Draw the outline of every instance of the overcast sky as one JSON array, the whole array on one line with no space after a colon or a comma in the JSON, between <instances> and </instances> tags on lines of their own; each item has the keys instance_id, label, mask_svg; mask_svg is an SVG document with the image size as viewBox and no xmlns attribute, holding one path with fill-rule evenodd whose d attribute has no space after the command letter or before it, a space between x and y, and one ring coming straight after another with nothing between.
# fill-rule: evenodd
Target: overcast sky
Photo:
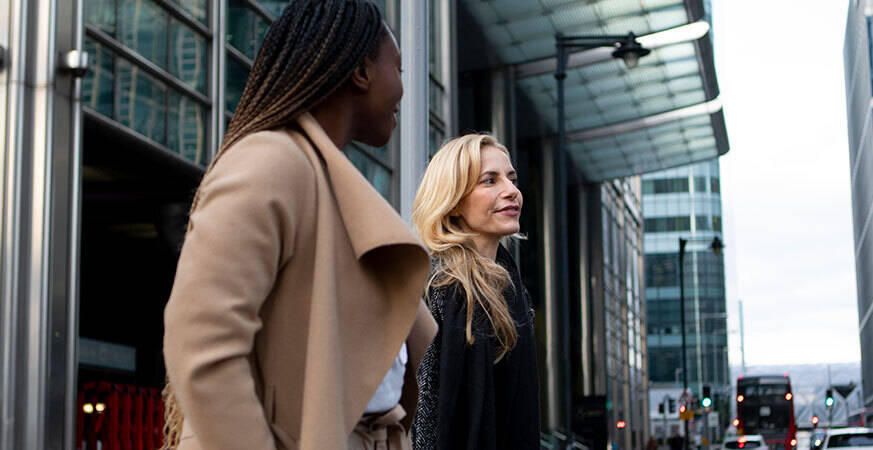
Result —
<instances>
[{"instance_id":1,"label":"overcast sky","mask_svg":"<svg viewBox=\"0 0 873 450\"><path fill-rule=\"evenodd\" d=\"M770 364L860 361L853 247L851 201L842 52L848 0L713 0L715 58L731 149L727 155L721 158L728 285L728 305L732 364L740 364L738 299L743 300L745 323L745 355L747 364Z\"/></svg>"}]
</instances>

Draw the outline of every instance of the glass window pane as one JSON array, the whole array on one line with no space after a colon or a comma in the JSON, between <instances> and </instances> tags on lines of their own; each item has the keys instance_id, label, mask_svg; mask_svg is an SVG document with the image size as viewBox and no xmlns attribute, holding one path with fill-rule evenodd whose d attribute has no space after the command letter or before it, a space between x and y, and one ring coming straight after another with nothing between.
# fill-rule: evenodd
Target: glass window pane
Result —
<instances>
[{"instance_id":1,"label":"glass window pane","mask_svg":"<svg viewBox=\"0 0 873 450\"><path fill-rule=\"evenodd\" d=\"M165 144L166 98L166 88L139 69L120 58L117 62L118 113L116 120L158 143Z\"/></svg>"},{"instance_id":2,"label":"glass window pane","mask_svg":"<svg viewBox=\"0 0 873 450\"><path fill-rule=\"evenodd\" d=\"M151 61L163 68L167 68L167 39L168 13L150 0L125 0L118 5L119 11L119 41Z\"/></svg>"},{"instance_id":3,"label":"glass window pane","mask_svg":"<svg viewBox=\"0 0 873 450\"><path fill-rule=\"evenodd\" d=\"M207 45L206 40L185 25L175 20L170 20L170 64L169 71L186 84L205 94L207 87L207 74L208 68Z\"/></svg>"},{"instance_id":4,"label":"glass window pane","mask_svg":"<svg viewBox=\"0 0 873 450\"><path fill-rule=\"evenodd\" d=\"M720 193L720 183L718 178L712 178L710 179L711 185L711 192L714 193Z\"/></svg>"},{"instance_id":5,"label":"glass window pane","mask_svg":"<svg viewBox=\"0 0 873 450\"><path fill-rule=\"evenodd\" d=\"M170 0L192 15L195 19L207 25L207 0Z\"/></svg>"},{"instance_id":6,"label":"glass window pane","mask_svg":"<svg viewBox=\"0 0 873 450\"><path fill-rule=\"evenodd\" d=\"M436 128L432 123L429 128L429 157L431 157L439 150L443 143L444 139L444 134L441 130Z\"/></svg>"},{"instance_id":7,"label":"glass window pane","mask_svg":"<svg viewBox=\"0 0 873 450\"><path fill-rule=\"evenodd\" d=\"M112 36L115 36L116 28L116 19L115 15L116 9L115 0L87 0L85 6L86 23L95 26L102 31Z\"/></svg>"},{"instance_id":8,"label":"glass window pane","mask_svg":"<svg viewBox=\"0 0 873 450\"><path fill-rule=\"evenodd\" d=\"M289 4L289 0L259 0L257 3L270 13L277 18L281 15L285 8Z\"/></svg>"},{"instance_id":9,"label":"glass window pane","mask_svg":"<svg viewBox=\"0 0 873 450\"><path fill-rule=\"evenodd\" d=\"M260 16L249 9L243 1L239 0L229 0L228 4L229 12L227 19L227 42L249 58L254 59L258 49L269 27L269 23Z\"/></svg>"},{"instance_id":10,"label":"glass window pane","mask_svg":"<svg viewBox=\"0 0 873 450\"><path fill-rule=\"evenodd\" d=\"M384 198L389 199L390 195L390 172L378 164L363 152L356 148L355 144L346 146L343 151L352 163L365 177Z\"/></svg>"},{"instance_id":11,"label":"glass window pane","mask_svg":"<svg viewBox=\"0 0 873 450\"><path fill-rule=\"evenodd\" d=\"M231 45L241 52L245 54L246 42L246 36L252 28L253 13L251 13L244 2L240 0L228 0L227 29L227 43Z\"/></svg>"},{"instance_id":12,"label":"glass window pane","mask_svg":"<svg viewBox=\"0 0 873 450\"><path fill-rule=\"evenodd\" d=\"M226 110L232 113L235 109L242 95L249 72L249 68L245 65L230 55L226 57L226 78L225 101Z\"/></svg>"},{"instance_id":13,"label":"glass window pane","mask_svg":"<svg viewBox=\"0 0 873 450\"><path fill-rule=\"evenodd\" d=\"M167 146L189 160L201 165L205 159L204 153L206 137L206 125L208 118L205 110L199 103L188 97L172 91L169 96L168 115L168 133Z\"/></svg>"},{"instance_id":14,"label":"glass window pane","mask_svg":"<svg viewBox=\"0 0 873 450\"><path fill-rule=\"evenodd\" d=\"M113 118L114 102L114 55L104 47L89 38L85 38L85 49L93 58L93 69L88 72L84 78L82 86L83 104L108 117Z\"/></svg>"}]
</instances>

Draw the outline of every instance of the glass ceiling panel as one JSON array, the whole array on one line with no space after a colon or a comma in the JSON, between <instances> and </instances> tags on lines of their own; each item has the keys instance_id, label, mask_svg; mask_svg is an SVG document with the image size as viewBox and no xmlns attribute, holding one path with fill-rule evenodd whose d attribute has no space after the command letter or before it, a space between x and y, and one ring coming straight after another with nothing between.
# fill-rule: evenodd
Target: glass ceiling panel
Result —
<instances>
[{"instance_id":1,"label":"glass ceiling panel","mask_svg":"<svg viewBox=\"0 0 873 450\"><path fill-rule=\"evenodd\" d=\"M624 35L631 30L639 36L689 23L684 0L528 0L460 0L476 19L503 64L511 65L555 57L554 33L560 31L566 34L594 36L608 34ZM687 42L655 48L634 70L628 70L622 61L613 59L570 69L565 80L565 107L567 132L590 130L652 116L707 102L702 70L694 43ZM587 179L594 181L645 171L660 169L717 156L719 149L710 115L704 114L636 131L580 142L569 142L567 148ZM557 87L552 72L517 80L518 86L531 101L534 110L555 130Z\"/></svg>"}]
</instances>

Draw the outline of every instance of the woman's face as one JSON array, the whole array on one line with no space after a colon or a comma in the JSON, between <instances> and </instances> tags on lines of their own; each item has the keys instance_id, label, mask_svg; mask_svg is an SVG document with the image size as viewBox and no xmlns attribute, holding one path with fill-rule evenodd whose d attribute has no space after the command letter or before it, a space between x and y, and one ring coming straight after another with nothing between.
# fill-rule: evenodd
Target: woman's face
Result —
<instances>
[{"instance_id":1,"label":"woman's face","mask_svg":"<svg viewBox=\"0 0 873 450\"><path fill-rule=\"evenodd\" d=\"M462 226L465 230L479 234L481 238L493 243L505 236L519 232L519 221L523 200L522 195L516 185L517 175L508 156L498 148L490 145L481 148L481 170L475 187L457 206L454 213L460 216Z\"/></svg>"},{"instance_id":2,"label":"woman's face","mask_svg":"<svg viewBox=\"0 0 873 450\"><path fill-rule=\"evenodd\" d=\"M375 147L381 147L387 144L396 125L400 101L403 95L403 90L401 78L401 55L395 39L390 31L384 33L374 60L368 62L367 69L369 73L371 82L361 104L360 116L363 122L355 139Z\"/></svg>"}]
</instances>

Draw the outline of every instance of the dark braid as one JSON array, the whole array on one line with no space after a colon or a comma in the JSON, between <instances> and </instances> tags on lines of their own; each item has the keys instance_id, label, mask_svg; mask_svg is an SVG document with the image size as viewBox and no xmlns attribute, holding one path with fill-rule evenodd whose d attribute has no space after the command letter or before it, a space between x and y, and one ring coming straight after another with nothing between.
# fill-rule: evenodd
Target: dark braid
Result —
<instances>
[{"instance_id":1,"label":"dark braid","mask_svg":"<svg viewBox=\"0 0 873 450\"><path fill-rule=\"evenodd\" d=\"M281 15L271 26L266 35L256 58L237 108L220 147L207 171L207 173L227 149L246 135L291 124L302 113L311 109L342 85L367 56L375 58L381 40L388 32L377 7L368 0L292 0ZM163 392L165 408L164 440L162 449L175 449L178 445L184 417L177 402L172 384L168 381ZM200 193L199 189L192 200L191 212L196 208Z\"/></svg>"},{"instance_id":2,"label":"dark braid","mask_svg":"<svg viewBox=\"0 0 873 450\"><path fill-rule=\"evenodd\" d=\"M309 110L340 87L363 61L365 56L374 56L382 37L388 32L378 9L372 2L363 0L292 0L283 13L269 28L253 65L241 98L218 151L210 165L210 169L228 148L248 134L289 125L302 113ZM199 191L192 202L192 211L197 206Z\"/></svg>"}]
</instances>

